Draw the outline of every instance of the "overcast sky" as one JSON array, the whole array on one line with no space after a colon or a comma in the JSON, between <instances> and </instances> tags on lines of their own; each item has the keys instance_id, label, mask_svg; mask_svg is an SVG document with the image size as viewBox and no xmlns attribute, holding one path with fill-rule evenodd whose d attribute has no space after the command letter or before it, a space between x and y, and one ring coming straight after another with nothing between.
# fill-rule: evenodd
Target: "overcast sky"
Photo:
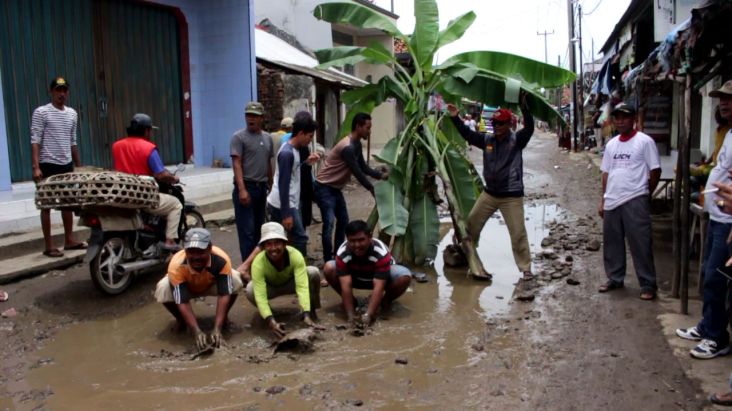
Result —
<instances>
[{"instance_id":1,"label":"overcast sky","mask_svg":"<svg viewBox=\"0 0 732 411\"><path fill-rule=\"evenodd\" d=\"M440 14L440 28L443 29L450 20L473 9L477 17L474 23L461 39L442 48L438 56L440 62L457 53L474 50L488 50L508 52L541 61L545 61L544 36L537 35L537 32L555 32L547 37L547 53L549 63L555 64L561 55L562 67L568 67L568 0L437 0ZM599 50L605 42L616 24L627 8L631 0L579 0L583 12L582 23L582 30L584 62L588 62L592 55L592 44L594 39L595 58L601 57ZM385 9L389 10L394 2L394 12L399 15L398 26L403 33L410 33L414 30L413 0L375 0L374 3Z\"/></svg>"}]
</instances>

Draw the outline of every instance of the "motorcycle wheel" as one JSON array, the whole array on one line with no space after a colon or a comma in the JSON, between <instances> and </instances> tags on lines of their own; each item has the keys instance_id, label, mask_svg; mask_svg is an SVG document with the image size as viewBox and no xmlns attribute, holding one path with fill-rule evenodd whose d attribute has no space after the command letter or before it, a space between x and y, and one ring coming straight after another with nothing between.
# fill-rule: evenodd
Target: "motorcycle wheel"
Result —
<instances>
[{"instance_id":1,"label":"motorcycle wheel","mask_svg":"<svg viewBox=\"0 0 732 411\"><path fill-rule=\"evenodd\" d=\"M179 238L182 239L184 238L187 231L192 228L205 228L205 222L203 217L200 212L194 210L184 211L182 220L179 226Z\"/></svg>"},{"instance_id":2,"label":"motorcycle wheel","mask_svg":"<svg viewBox=\"0 0 732 411\"><path fill-rule=\"evenodd\" d=\"M129 273L124 274L117 271L116 268L117 264L123 262L125 254L129 252L127 243L125 239L118 237L110 237L105 239L99 251L90 262L90 273L93 284L99 290L107 294L114 295L120 294L128 288L131 283L133 278L133 274Z\"/></svg>"}]
</instances>

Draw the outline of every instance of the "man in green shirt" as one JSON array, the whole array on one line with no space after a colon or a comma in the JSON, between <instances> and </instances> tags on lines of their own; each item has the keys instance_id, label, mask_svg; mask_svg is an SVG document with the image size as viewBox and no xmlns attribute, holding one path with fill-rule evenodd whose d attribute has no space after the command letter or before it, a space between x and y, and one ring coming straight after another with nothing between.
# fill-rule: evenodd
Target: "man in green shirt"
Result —
<instances>
[{"instance_id":1,"label":"man in green shirt","mask_svg":"<svg viewBox=\"0 0 732 411\"><path fill-rule=\"evenodd\" d=\"M251 280L247 286L246 291L247 299L258 308L260 314L277 337L281 337L285 335L284 325L276 321L269 304L269 300L278 296L296 294L303 313L303 322L309 326L318 329L325 329L314 322L317 318L315 310L320 307L320 277L319 270L315 267L306 266L304 258L300 252L293 247L287 246L287 237L283 226L275 222L270 222L262 225L259 245L264 251L257 254L251 264Z\"/></svg>"}]
</instances>

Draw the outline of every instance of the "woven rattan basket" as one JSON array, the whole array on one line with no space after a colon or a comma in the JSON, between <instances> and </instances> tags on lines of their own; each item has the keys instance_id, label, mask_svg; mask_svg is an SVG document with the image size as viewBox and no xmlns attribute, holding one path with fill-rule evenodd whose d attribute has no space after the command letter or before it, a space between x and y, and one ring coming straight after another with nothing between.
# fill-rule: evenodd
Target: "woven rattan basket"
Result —
<instances>
[{"instance_id":1,"label":"woven rattan basket","mask_svg":"<svg viewBox=\"0 0 732 411\"><path fill-rule=\"evenodd\" d=\"M103 171L99 172L73 172L52 176L39 183L36 191L35 202L38 209L78 209L103 206L108 207L117 207L130 209L149 208L156 208L159 203L158 187L153 178L111 171Z\"/></svg>"}]
</instances>

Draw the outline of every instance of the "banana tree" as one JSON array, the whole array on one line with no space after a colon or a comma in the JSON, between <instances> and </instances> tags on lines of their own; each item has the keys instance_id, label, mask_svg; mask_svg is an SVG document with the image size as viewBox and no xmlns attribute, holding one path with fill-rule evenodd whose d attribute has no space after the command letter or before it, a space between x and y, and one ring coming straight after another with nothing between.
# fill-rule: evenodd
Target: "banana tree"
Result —
<instances>
[{"instance_id":1,"label":"banana tree","mask_svg":"<svg viewBox=\"0 0 732 411\"><path fill-rule=\"evenodd\" d=\"M444 114L430 109L429 103L432 96L439 94L447 101L458 102L464 97L503 107L518 107L519 94L523 89L531 112L536 117L550 122L563 121L561 116L542 96L538 89L558 87L574 80L574 73L546 64L511 54L488 51L476 51L459 54L438 65L433 64L438 49L461 38L476 18L475 12L468 12L449 22L444 30L439 30L439 16L436 0L414 0L415 30L411 35L402 34L390 19L366 6L349 2L331 2L318 5L313 12L315 17L328 22L381 30L406 44L413 63L408 67L400 64L389 49L375 42L365 47L345 46L319 50L315 53L322 68L363 62L390 66L393 73L383 77L376 82L344 93L342 97L349 109L342 125L349 126L356 112L369 112L389 98L397 100L403 108L407 126L396 136L389 140L376 159L392 168L389 179L375 186L380 230L393 238L392 251L400 260L420 264L435 257L439 240L439 221L436 203L441 201L435 179L439 178L455 231L455 237L466 255L470 274L481 276L486 274L472 240L468 238L465 220L482 187L481 179L465 154L467 146L450 121L444 121Z\"/></svg>"}]
</instances>

